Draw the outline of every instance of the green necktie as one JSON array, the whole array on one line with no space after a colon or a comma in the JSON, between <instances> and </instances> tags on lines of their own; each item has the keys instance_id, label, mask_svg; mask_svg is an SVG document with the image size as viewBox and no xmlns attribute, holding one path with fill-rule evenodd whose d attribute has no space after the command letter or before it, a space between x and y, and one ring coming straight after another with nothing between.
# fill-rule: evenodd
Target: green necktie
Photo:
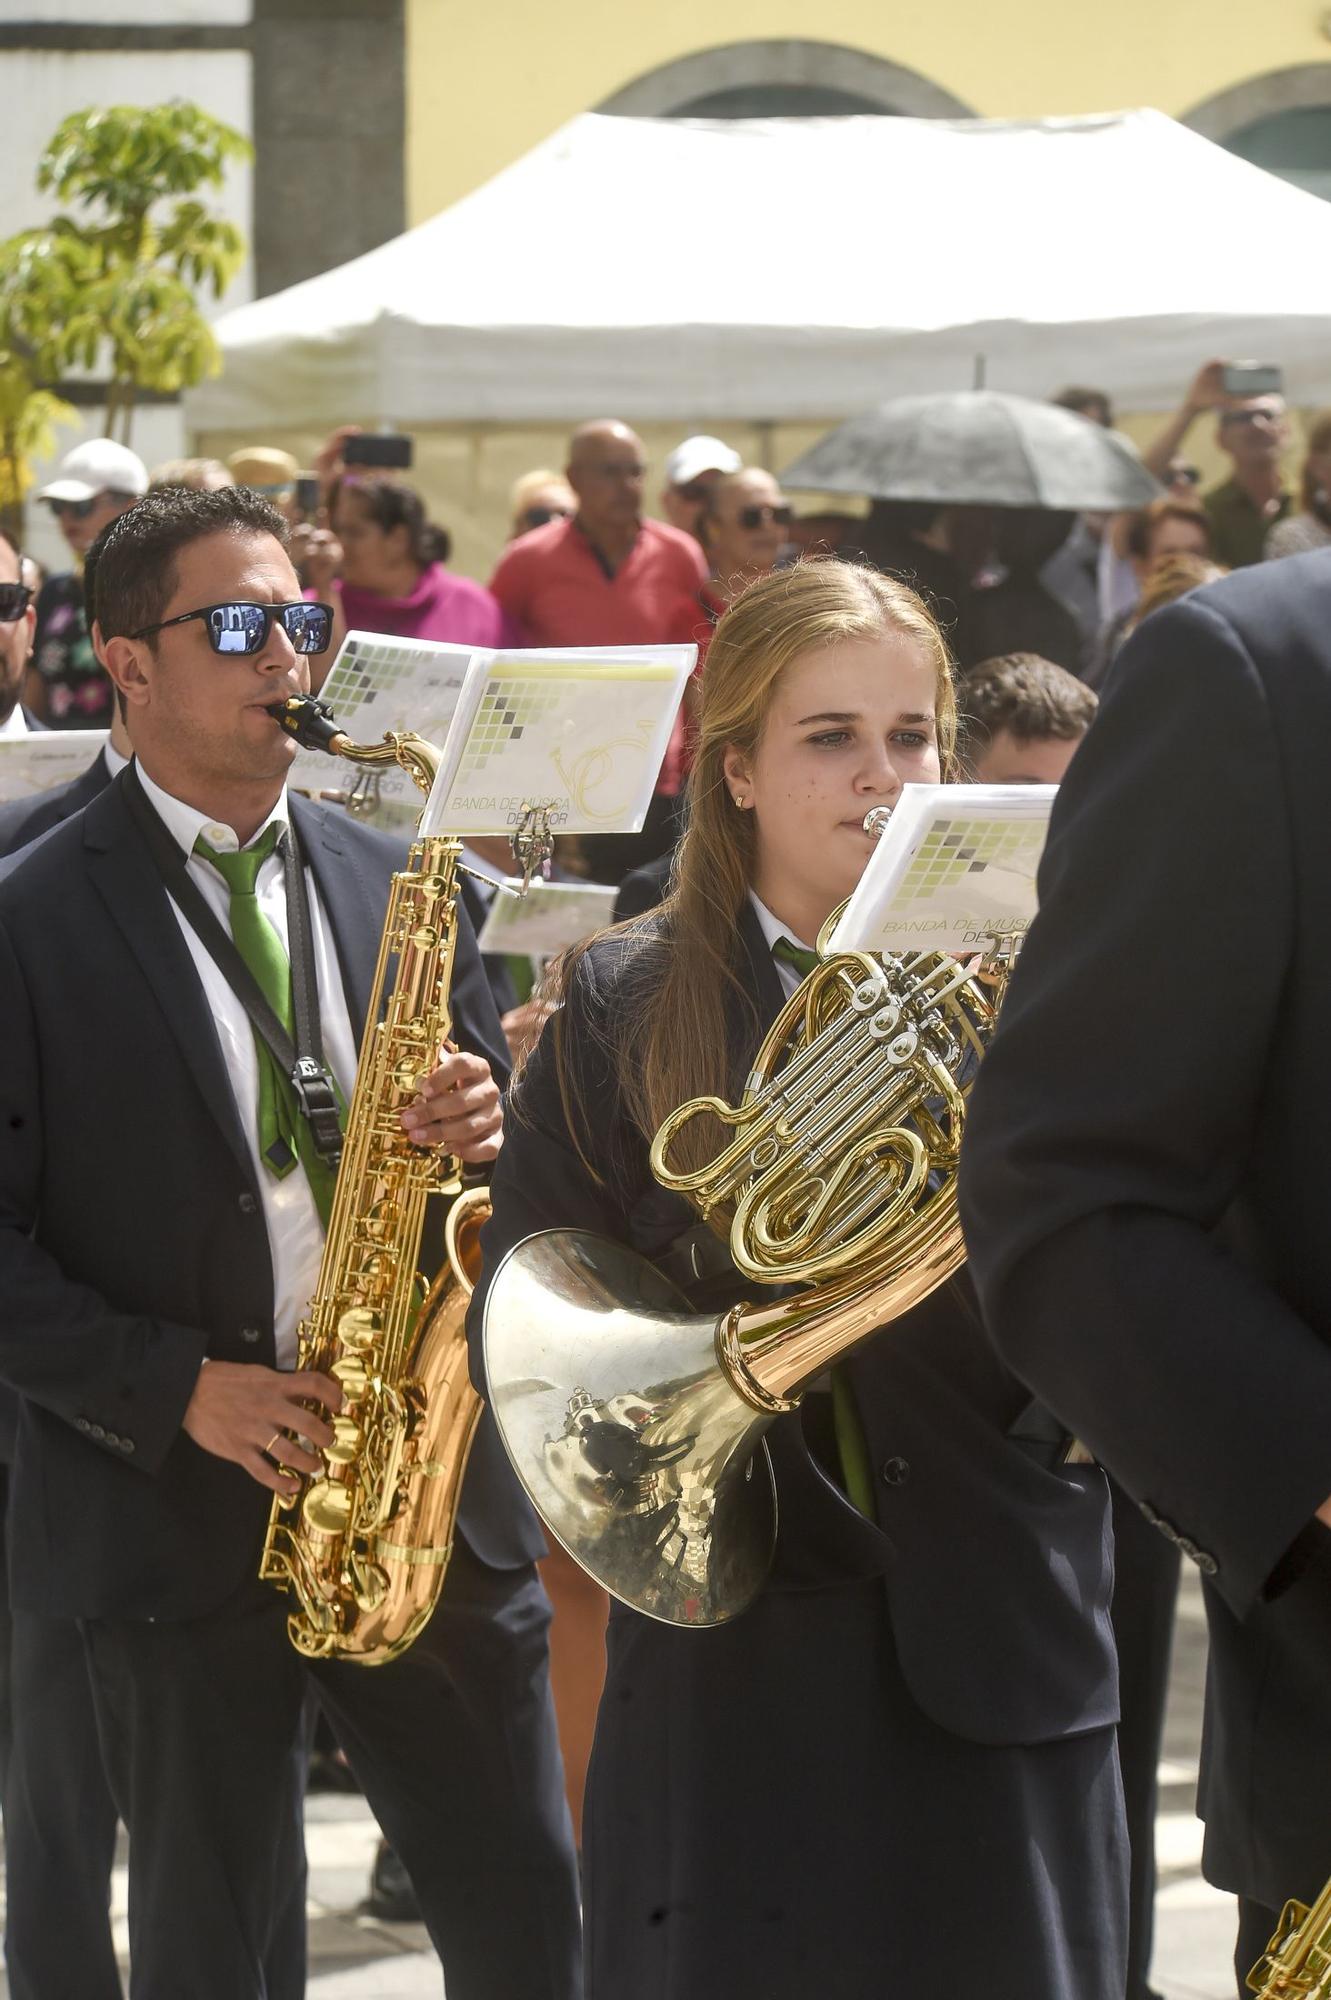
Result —
<instances>
[{"instance_id":1,"label":"green necktie","mask_svg":"<svg viewBox=\"0 0 1331 2000\"><path fill-rule=\"evenodd\" d=\"M233 852L217 852L200 836L193 850L208 860L224 878L230 891L229 926L238 952L289 1035L294 1033L290 962L280 937L261 909L256 893L259 870L275 851L282 829L274 823L248 848ZM259 1150L270 1173L284 1179L299 1160L304 1169L321 1218L326 1228L331 1208L335 1176L317 1152L310 1126L301 1112L291 1079L284 1074L260 1034L254 1033L259 1082Z\"/></svg>"},{"instance_id":2,"label":"green necktie","mask_svg":"<svg viewBox=\"0 0 1331 2000\"><path fill-rule=\"evenodd\" d=\"M822 961L817 951L798 945L787 936L783 935L776 940L771 948L773 958L795 969L802 979L813 972Z\"/></svg>"},{"instance_id":3,"label":"green necktie","mask_svg":"<svg viewBox=\"0 0 1331 2000\"><path fill-rule=\"evenodd\" d=\"M874 1520L873 1485L869 1452L861 1420L848 1379L841 1369L830 1370L833 1420L845 1492L857 1509L870 1520ZM818 952L798 945L784 934L772 944L772 958L795 969L803 979L823 962Z\"/></svg>"}]
</instances>

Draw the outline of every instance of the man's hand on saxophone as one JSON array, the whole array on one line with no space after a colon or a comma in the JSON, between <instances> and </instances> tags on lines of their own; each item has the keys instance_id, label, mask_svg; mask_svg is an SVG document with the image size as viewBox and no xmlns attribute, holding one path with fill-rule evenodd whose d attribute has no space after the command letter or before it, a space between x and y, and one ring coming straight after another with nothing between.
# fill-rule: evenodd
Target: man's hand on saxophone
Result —
<instances>
[{"instance_id":1,"label":"man's hand on saxophone","mask_svg":"<svg viewBox=\"0 0 1331 2000\"><path fill-rule=\"evenodd\" d=\"M423 1147L442 1149L468 1164L488 1164L497 1158L502 1141L502 1108L500 1094L486 1059L471 1053L446 1051L438 1067L423 1080L419 1095L402 1114L402 1126L414 1143Z\"/></svg>"},{"instance_id":2,"label":"man's hand on saxophone","mask_svg":"<svg viewBox=\"0 0 1331 2000\"><path fill-rule=\"evenodd\" d=\"M183 1418L183 1428L202 1449L239 1465L260 1484L280 1495L297 1491L296 1473L317 1473L321 1463L314 1450L333 1444L334 1432L319 1411L338 1413L342 1403L342 1389L331 1376L312 1371L281 1371L250 1363L231 1363L218 1360L204 1363Z\"/></svg>"}]
</instances>

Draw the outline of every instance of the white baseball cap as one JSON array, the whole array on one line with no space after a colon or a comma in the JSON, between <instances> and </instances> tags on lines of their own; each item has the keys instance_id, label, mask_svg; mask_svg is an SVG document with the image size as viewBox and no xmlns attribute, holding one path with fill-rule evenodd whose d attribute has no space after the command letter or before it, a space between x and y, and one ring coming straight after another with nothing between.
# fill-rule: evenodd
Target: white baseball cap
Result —
<instances>
[{"instance_id":1,"label":"white baseball cap","mask_svg":"<svg viewBox=\"0 0 1331 2000\"><path fill-rule=\"evenodd\" d=\"M729 474L741 469L742 459L736 451L714 435L699 434L687 438L668 455L664 467L664 476L667 487L686 485L707 471Z\"/></svg>"},{"instance_id":2,"label":"white baseball cap","mask_svg":"<svg viewBox=\"0 0 1331 2000\"><path fill-rule=\"evenodd\" d=\"M148 472L142 460L129 448L106 437L87 441L68 452L58 466L55 479L35 496L40 501L86 502L104 491L141 498L148 490Z\"/></svg>"}]
</instances>

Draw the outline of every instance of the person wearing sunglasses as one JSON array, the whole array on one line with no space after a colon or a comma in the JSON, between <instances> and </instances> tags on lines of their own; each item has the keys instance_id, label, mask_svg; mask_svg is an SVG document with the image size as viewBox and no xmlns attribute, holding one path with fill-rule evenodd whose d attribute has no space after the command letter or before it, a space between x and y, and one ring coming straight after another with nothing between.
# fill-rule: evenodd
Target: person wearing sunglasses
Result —
<instances>
[{"instance_id":1,"label":"person wearing sunglasses","mask_svg":"<svg viewBox=\"0 0 1331 2000\"><path fill-rule=\"evenodd\" d=\"M710 575L699 596L707 620L698 633L701 666L713 628L732 600L750 583L775 569L789 546L793 510L775 478L762 468L744 467L719 477L711 488L698 523L698 533L710 566Z\"/></svg>"},{"instance_id":2,"label":"person wearing sunglasses","mask_svg":"<svg viewBox=\"0 0 1331 2000\"><path fill-rule=\"evenodd\" d=\"M75 560L75 568L49 576L37 599L34 656L43 715L52 728L109 729L114 706L112 685L95 657L84 613L80 565L100 532L148 491L148 468L132 450L106 437L86 441L64 455L53 478L36 496L55 518Z\"/></svg>"},{"instance_id":3,"label":"person wearing sunglasses","mask_svg":"<svg viewBox=\"0 0 1331 2000\"><path fill-rule=\"evenodd\" d=\"M26 579L29 565L11 541L0 531L0 740L22 736L43 724L22 704L22 691L32 651L35 622L32 588Z\"/></svg>"},{"instance_id":4,"label":"person wearing sunglasses","mask_svg":"<svg viewBox=\"0 0 1331 2000\"><path fill-rule=\"evenodd\" d=\"M687 438L668 455L663 470L664 483L660 498L661 512L670 524L684 533L697 536L701 517L718 480L741 469L741 455L714 435L699 434Z\"/></svg>"},{"instance_id":5,"label":"person wearing sunglasses","mask_svg":"<svg viewBox=\"0 0 1331 2000\"><path fill-rule=\"evenodd\" d=\"M509 541L555 520L570 519L577 513L578 498L561 473L546 469L536 469L520 476L513 484L509 495L510 520Z\"/></svg>"},{"instance_id":6,"label":"person wearing sunglasses","mask_svg":"<svg viewBox=\"0 0 1331 2000\"><path fill-rule=\"evenodd\" d=\"M235 955L284 1007L295 985L318 995L317 1025L302 1005L293 1026L314 1073L351 1100L360 1028L379 1008L374 976L391 877L406 847L335 809L287 793L295 745L269 711L307 686L333 622L327 605L302 599L282 517L256 493L161 489L107 528L90 551L94 639L127 712L136 759L76 818L54 828L0 883L0 1102L4 1109L0 1188L0 1377L24 1397L10 1497L15 1605L82 1622L108 1779L131 1839L131 1955L143 2000L256 2000L301 1990L291 1964L302 1894L302 1711L313 1689L412 1881L455 2000L507 1993L571 2000L580 1991L577 1880L547 1675L548 1606L534 1567L544 1544L491 1428L483 1423L467 1469L448 1584L437 1615L404 1656L370 1673L345 1662L305 1663L286 1637L287 1601L257 1576L271 1502L331 1439L339 1384L297 1367L297 1327L318 1277L331 1184L296 1093L256 1039ZM401 1116L409 1140L485 1167L499 1151L506 1048L469 922L458 917L452 1039Z\"/></svg>"}]
</instances>

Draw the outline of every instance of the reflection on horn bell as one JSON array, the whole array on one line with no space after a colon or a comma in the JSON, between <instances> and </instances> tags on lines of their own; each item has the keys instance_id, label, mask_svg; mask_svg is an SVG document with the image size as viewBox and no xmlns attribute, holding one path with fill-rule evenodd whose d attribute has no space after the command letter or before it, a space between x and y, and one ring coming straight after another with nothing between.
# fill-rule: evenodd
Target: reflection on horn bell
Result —
<instances>
[{"instance_id":1,"label":"reflection on horn bell","mask_svg":"<svg viewBox=\"0 0 1331 2000\"><path fill-rule=\"evenodd\" d=\"M687 1299L646 1260L605 1238L579 1231L553 1230L531 1237L508 1253L494 1276L486 1319L487 1365L491 1405L522 1482L553 1535L594 1578L622 1600L659 1619L682 1624L716 1624L752 1600L767 1574L775 1538L775 1496L761 1433L768 1418L745 1401L716 1363L716 1318L693 1315Z\"/></svg>"},{"instance_id":2,"label":"reflection on horn bell","mask_svg":"<svg viewBox=\"0 0 1331 2000\"><path fill-rule=\"evenodd\" d=\"M683 1625L716 1625L744 1610L764 1583L774 1546L777 1508L763 1433L827 1368L942 1284L965 1259L956 1203L956 1174L969 1085L991 1032L1013 954L1000 946L992 961L971 968L942 953L876 956L852 951L825 958L802 982L767 1034L737 1108L710 1097L681 1107L664 1122L651 1148L652 1171L724 1236L740 1283L801 1288L782 1297L701 1316L649 1262L622 1246L581 1231L551 1230L515 1246L494 1273L484 1319L491 1407L520 1478L554 1536L610 1593L651 1616ZM681 1130L703 1114L725 1127L725 1144L698 1170L672 1164Z\"/></svg>"}]
</instances>

